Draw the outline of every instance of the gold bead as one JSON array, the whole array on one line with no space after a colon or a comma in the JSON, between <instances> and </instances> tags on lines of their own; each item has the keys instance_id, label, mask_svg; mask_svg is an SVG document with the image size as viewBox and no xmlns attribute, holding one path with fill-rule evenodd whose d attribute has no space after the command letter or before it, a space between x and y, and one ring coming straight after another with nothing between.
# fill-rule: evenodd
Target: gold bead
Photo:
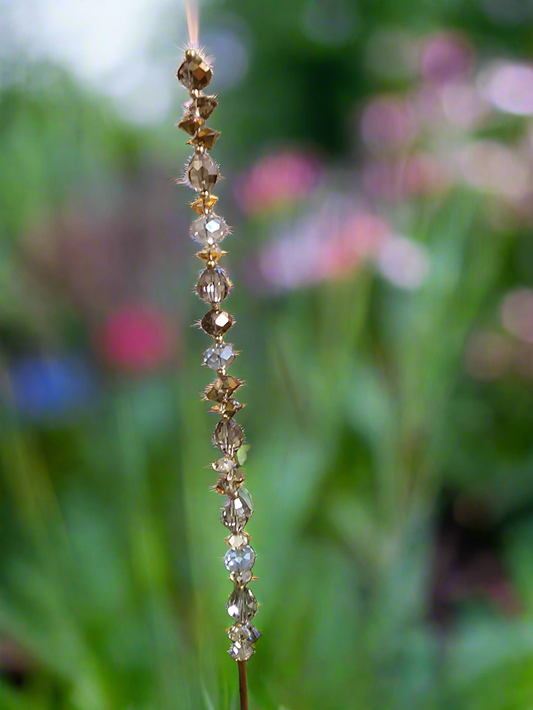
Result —
<instances>
[{"instance_id":1,"label":"gold bead","mask_svg":"<svg viewBox=\"0 0 533 710\"><path fill-rule=\"evenodd\" d=\"M208 191L202 194L202 196L190 204L190 205L194 210L197 214L202 215L209 212L213 209L219 198L215 195L211 195Z\"/></svg>"},{"instance_id":2,"label":"gold bead","mask_svg":"<svg viewBox=\"0 0 533 710\"><path fill-rule=\"evenodd\" d=\"M236 413L242 409L245 405L241 403L234 399L229 399L228 401L217 404L212 407L211 410L228 419L233 417Z\"/></svg>"},{"instance_id":3,"label":"gold bead","mask_svg":"<svg viewBox=\"0 0 533 710\"><path fill-rule=\"evenodd\" d=\"M206 388L205 395L205 399L215 402L221 403L237 389L243 384L243 381L236 378L230 375L222 375L213 383Z\"/></svg>"},{"instance_id":4,"label":"gold bead","mask_svg":"<svg viewBox=\"0 0 533 710\"><path fill-rule=\"evenodd\" d=\"M211 150L220 135L220 132L208 127L200 129L187 143L196 147L197 148L207 150Z\"/></svg>"},{"instance_id":5,"label":"gold bead","mask_svg":"<svg viewBox=\"0 0 533 710\"><path fill-rule=\"evenodd\" d=\"M197 117L190 114L187 114L178 122L177 127L183 130L191 136L194 136L197 132L199 128L203 125L204 121Z\"/></svg>"},{"instance_id":6,"label":"gold bead","mask_svg":"<svg viewBox=\"0 0 533 710\"><path fill-rule=\"evenodd\" d=\"M219 258L228 253L220 249L219 245L213 245L206 248L196 253L196 256L206 262L207 268L212 268L217 262Z\"/></svg>"},{"instance_id":7,"label":"gold bead","mask_svg":"<svg viewBox=\"0 0 533 710\"><path fill-rule=\"evenodd\" d=\"M208 63L199 53L194 50L187 50L185 54L185 58L177 71L176 76L185 88L192 92L204 89L210 83L212 76L212 70Z\"/></svg>"}]
</instances>

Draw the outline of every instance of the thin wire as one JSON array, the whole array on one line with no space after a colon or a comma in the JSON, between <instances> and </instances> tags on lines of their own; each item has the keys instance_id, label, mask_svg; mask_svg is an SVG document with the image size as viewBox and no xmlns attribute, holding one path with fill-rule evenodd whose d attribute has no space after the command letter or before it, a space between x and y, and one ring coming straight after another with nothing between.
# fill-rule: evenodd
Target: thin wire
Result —
<instances>
[{"instance_id":1,"label":"thin wire","mask_svg":"<svg viewBox=\"0 0 533 710\"><path fill-rule=\"evenodd\" d=\"M240 710L249 710L248 699L247 672L247 665L246 661L238 661L239 677L239 682L240 704Z\"/></svg>"},{"instance_id":2,"label":"thin wire","mask_svg":"<svg viewBox=\"0 0 533 710\"><path fill-rule=\"evenodd\" d=\"M185 0L185 4L187 21L189 39L189 43L194 47L198 47L199 33L199 15L198 0Z\"/></svg>"}]
</instances>

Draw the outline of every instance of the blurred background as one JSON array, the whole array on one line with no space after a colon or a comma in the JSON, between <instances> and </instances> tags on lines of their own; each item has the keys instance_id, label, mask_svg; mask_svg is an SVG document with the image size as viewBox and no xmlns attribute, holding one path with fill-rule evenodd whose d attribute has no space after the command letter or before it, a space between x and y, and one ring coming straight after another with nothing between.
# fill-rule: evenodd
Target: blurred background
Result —
<instances>
[{"instance_id":1,"label":"blurred background","mask_svg":"<svg viewBox=\"0 0 533 710\"><path fill-rule=\"evenodd\" d=\"M531 710L533 693L533 241L533 3L529 0L360 0L213 0L201 7L200 39L217 63L212 86L221 103L209 123L224 134L213 152L227 179L219 186L219 211L233 227L225 263L237 287L227 307L239 320L230 338L243 353L231 370L247 381L241 417L249 442L248 484L257 508L249 527L258 554L254 590L262 605L255 622L264 633L248 666L254 710ZM190 327L205 311L191 291L200 265L188 233L193 193L174 184L190 151L176 126L187 96L174 77L187 37L183 5L169 0L0 0L0 707L4 710L235 710L237 666L228 656L226 601L231 588L221 561L226 549L210 463L216 455L209 441L215 421L197 397L210 378L200 364L206 336Z\"/></svg>"}]
</instances>

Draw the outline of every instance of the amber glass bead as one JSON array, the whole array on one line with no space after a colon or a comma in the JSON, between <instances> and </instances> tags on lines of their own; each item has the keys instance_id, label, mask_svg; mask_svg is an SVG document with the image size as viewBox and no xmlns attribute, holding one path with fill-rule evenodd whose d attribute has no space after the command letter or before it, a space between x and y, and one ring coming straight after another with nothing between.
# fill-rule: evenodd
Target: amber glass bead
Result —
<instances>
[{"instance_id":1,"label":"amber glass bead","mask_svg":"<svg viewBox=\"0 0 533 710\"><path fill-rule=\"evenodd\" d=\"M202 90L208 85L212 77L212 69L203 57L197 52L193 50L187 50L185 56L184 60L178 69L176 74L178 79L189 91L196 90Z\"/></svg>"},{"instance_id":2,"label":"amber glass bead","mask_svg":"<svg viewBox=\"0 0 533 710\"><path fill-rule=\"evenodd\" d=\"M188 143L192 145L203 146L207 150L211 150L215 144L217 140L220 135L220 132L215 130L208 127L200 129Z\"/></svg>"},{"instance_id":3,"label":"amber glass bead","mask_svg":"<svg viewBox=\"0 0 533 710\"><path fill-rule=\"evenodd\" d=\"M212 211L219 198L214 195L209 195L207 198L201 197L189 204L199 215Z\"/></svg>"}]
</instances>

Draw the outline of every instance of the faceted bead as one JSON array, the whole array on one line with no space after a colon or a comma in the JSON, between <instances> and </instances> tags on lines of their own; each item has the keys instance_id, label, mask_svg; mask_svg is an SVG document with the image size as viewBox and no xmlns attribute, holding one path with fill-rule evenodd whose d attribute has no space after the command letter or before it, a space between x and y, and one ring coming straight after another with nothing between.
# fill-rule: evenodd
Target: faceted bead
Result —
<instances>
[{"instance_id":1,"label":"faceted bead","mask_svg":"<svg viewBox=\"0 0 533 710\"><path fill-rule=\"evenodd\" d=\"M216 405L211 408L211 410L227 418L231 418L239 411L245 406L235 399L229 399L229 400Z\"/></svg>"},{"instance_id":2,"label":"faceted bead","mask_svg":"<svg viewBox=\"0 0 533 710\"><path fill-rule=\"evenodd\" d=\"M239 550L233 550L231 549L226 552L224 559L224 563L227 570L231 573L236 572L236 573L248 571L252 569L255 562L255 553L251 546L248 545Z\"/></svg>"},{"instance_id":3,"label":"faceted bead","mask_svg":"<svg viewBox=\"0 0 533 710\"><path fill-rule=\"evenodd\" d=\"M255 652L254 647L248 642L244 641L242 642L237 642L233 643L228 652L232 659L236 661L244 662L250 659Z\"/></svg>"},{"instance_id":4,"label":"faceted bead","mask_svg":"<svg viewBox=\"0 0 533 710\"><path fill-rule=\"evenodd\" d=\"M228 234L229 230L224 220L213 213L201 216L193 222L190 228L191 237L204 246L211 246L219 242Z\"/></svg>"},{"instance_id":5,"label":"faceted bead","mask_svg":"<svg viewBox=\"0 0 533 710\"><path fill-rule=\"evenodd\" d=\"M224 372L233 362L236 356L232 343L216 343L205 351L204 356L204 364L216 371L220 371Z\"/></svg>"},{"instance_id":6,"label":"faceted bead","mask_svg":"<svg viewBox=\"0 0 533 710\"><path fill-rule=\"evenodd\" d=\"M211 269L206 269L199 277L196 288L197 292L201 299L209 303L219 303L227 297L231 291L232 285L223 269L219 267Z\"/></svg>"},{"instance_id":7,"label":"faceted bead","mask_svg":"<svg viewBox=\"0 0 533 710\"><path fill-rule=\"evenodd\" d=\"M201 215L206 212L210 212L218 201L218 197L214 195L209 195L209 197L201 197L189 204L197 213Z\"/></svg>"},{"instance_id":8,"label":"faceted bead","mask_svg":"<svg viewBox=\"0 0 533 710\"><path fill-rule=\"evenodd\" d=\"M220 473L226 474L234 470L238 465L234 460L224 457L220 457L216 462L212 463L212 468L216 471Z\"/></svg>"},{"instance_id":9,"label":"faceted bead","mask_svg":"<svg viewBox=\"0 0 533 710\"><path fill-rule=\"evenodd\" d=\"M218 101L215 95L210 95L206 96L202 96L198 97L195 101L195 107L198 113L201 118L205 119L209 118L218 105Z\"/></svg>"},{"instance_id":10,"label":"faceted bead","mask_svg":"<svg viewBox=\"0 0 533 710\"><path fill-rule=\"evenodd\" d=\"M228 497L228 500L222 509L221 522L234 533L242 532L246 524L252 516L253 511L241 497L241 491L246 490L241 487L238 495L234 498Z\"/></svg>"},{"instance_id":11,"label":"faceted bead","mask_svg":"<svg viewBox=\"0 0 533 710\"><path fill-rule=\"evenodd\" d=\"M235 479L229 479L226 477L221 477L214 488L217 492L224 495L235 496L237 492L240 485L240 482Z\"/></svg>"},{"instance_id":12,"label":"faceted bead","mask_svg":"<svg viewBox=\"0 0 533 710\"><path fill-rule=\"evenodd\" d=\"M223 419L218 423L213 436L213 444L228 456L233 456L244 442L244 433L241 427L232 419Z\"/></svg>"},{"instance_id":13,"label":"faceted bead","mask_svg":"<svg viewBox=\"0 0 533 710\"><path fill-rule=\"evenodd\" d=\"M207 334L214 337L223 335L232 327L234 320L230 314L224 311L219 311L211 310L201 319L201 327Z\"/></svg>"},{"instance_id":14,"label":"faceted bead","mask_svg":"<svg viewBox=\"0 0 533 710\"><path fill-rule=\"evenodd\" d=\"M214 146L220 135L219 131L212 129L208 127L204 127L197 132L191 139L188 143L192 145L199 146L203 146L207 151L211 150Z\"/></svg>"},{"instance_id":15,"label":"faceted bead","mask_svg":"<svg viewBox=\"0 0 533 710\"><path fill-rule=\"evenodd\" d=\"M195 154L191 159L186 170L188 180L191 186L198 191L212 189L216 183L219 177L219 170L213 158L207 154Z\"/></svg>"},{"instance_id":16,"label":"faceted bead","mask_svg":"<svg viewBox=\"0 0 533 710\"><path fill-rule=\"evenodd\" d=\"M234 572L230 574L230 578L233 583L237 585L242 586L247 585L253 578L252 571L245 571L243 572Z\"/></svg>"},{"instance_id":17,"label":"faceted bead","mask_svg":"<svg viewBox=\"0 0 533 710\"><path fill-rule=\"evenodd\" d=\"M250 538L249 534L244 531L238 533L232 534L225 538L226 544L233 549L237 550L247 545L248 545Z\"/></svg>"},{"instance_id":18,"label":"faceted bead","mask_svg":"<svg viewBox=\"0 0 533 710\"><path fill-rule=\"evenodd\" d=\"M231 641L236 642L242 642L247 641L254 644L260 637L261 633L250 623L245 624L237 623L228 628L228 636Z\"/></svg>"},{"instance_id":19,"label":"faceted bead","mask_svg":"<svg viewBox=\"0 0 533 710\"><path fill-rule=\"evenodd\" d=\"M205 395L206 399L216 402L222 402L229 396L239 387L244 383L240 380L230 375L224 375L207 387Z\"/></svg>"},{"instance_id":20,"label":"faceted bead","mask_svg":"<svg viewBox=\"0 0 533 710\"><path fill-rule=\"evenodd\" d=\"M191 136L194 136L202 125L204 121L198 117L194 116L190 114L187 114L181 119L177 125L181 130L183 130Z\"/></svg>"},{"instance_id":21,"label":"faceted bead","mask_svg":"<svg viewBox=\"0 0 533 710\"><path fill-rule=\"evenodd\" d=\"M185 59L177 70L177 79L189 90L202 90L208 85L212 77L212 70L203 57L193 50L187 50Z\"/></svg>"},{"instance_id":22,"label":"faceted bead","mask_svg":"<svg viewBox=\"0 0 533 710\"><path fill-rule=\"evenodd\" d=\"M216 263L220 257L227 252L222 251L218 245L214 245L206 248L196 253L196 256L207 262L211 261Z\"/></svg>"},{"instance_id":23,"label":"faceted bead","mask_svg":"<svg viewBox=\"0 0 533 710\"><path fill-rule=\"evenodd\" d=\"M236 587L230 597L226 606L229 616L242 623L250 621L257 612L258 605L255 596L251 590L245 587Z\"/></svg>"}]
</instances>

